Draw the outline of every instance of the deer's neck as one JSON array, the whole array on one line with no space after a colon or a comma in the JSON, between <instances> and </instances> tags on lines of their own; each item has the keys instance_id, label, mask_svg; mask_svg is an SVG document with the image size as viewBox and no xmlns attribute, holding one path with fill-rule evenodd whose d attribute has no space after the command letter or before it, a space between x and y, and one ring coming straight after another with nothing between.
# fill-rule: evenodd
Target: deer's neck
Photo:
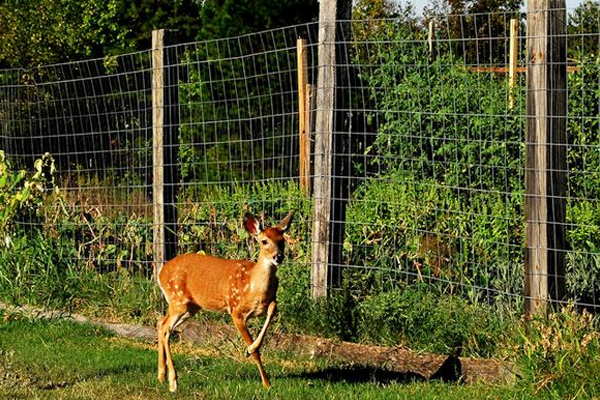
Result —
<instances>
[{"instance_id":1,"label":"deer's neck","mask_svg":"<svg viewBox=\"0 0 600 400\"><path fill-rule=\"evenodd\" d=\"M277 280L276 275L277 266L270 260L261 256L260 256L255 265L252 275L252 286L254 290L262 292L266 292L275 284Z\"/></svg>"}]
</instances>

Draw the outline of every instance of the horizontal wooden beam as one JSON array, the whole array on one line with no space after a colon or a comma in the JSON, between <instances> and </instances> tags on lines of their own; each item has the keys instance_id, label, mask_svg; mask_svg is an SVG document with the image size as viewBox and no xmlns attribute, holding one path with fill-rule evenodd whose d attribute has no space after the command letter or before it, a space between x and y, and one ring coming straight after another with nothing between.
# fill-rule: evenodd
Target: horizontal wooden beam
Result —
<instances>
[{"instance_id":1,"label":"horizontal wooden beam","mask_svg":"<svg viewBox=\"0 0 600 400\"><path fill-rule=\"evenodd\" d=\"M481 66L479 67L470 67L468 68L470 72L479 73L510 73L510 66L493 66L485 67ZM571 73L579 71L581 67L577 66L567 66L567 72ZM517 73L526 73L526 67L517 67L516 70Z\"/></svg>"}]
</instances>

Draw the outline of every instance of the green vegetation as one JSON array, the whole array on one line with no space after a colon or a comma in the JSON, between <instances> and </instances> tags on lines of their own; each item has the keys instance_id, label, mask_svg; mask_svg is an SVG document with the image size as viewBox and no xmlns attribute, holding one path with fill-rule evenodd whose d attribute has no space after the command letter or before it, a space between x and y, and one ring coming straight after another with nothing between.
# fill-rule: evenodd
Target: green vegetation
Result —
<instances>
[{"instance_id":1,"label":"green vegetation","mask_svg":"<svg viewBox=\"0 0 600 400\"><path fill-rule=\"evenodd\" d=\"M365 178L357 181L347 202L340 284L327 299L315 301L310 298L310 256L312 201L290 177L296 169L293 146L286 135L293 123L276 117L294 108L293 95L276 101L257 92L240 99L248 85L277 93L291 93L293 58L263 44L262 59L246 63L243 47L252 48L263 37L250 35L235 39L241 44L232 51L225 40L184 52L179 90L182 118L178 159L185 188L178 193L178 251L199 252L230 258L255 258L257 248L240 225L244 211L264 212L269 220L276 220L292 208L298 212L288 239L288 258L280 269L278 328L285 331L453 355L509 358L520 368L515 387L474 387L414 382L385 386L375 383L320 379L323 371L347 368L306 360L290 366L296 355L273 354L274 374L280 384L268 396L287 398L347 398L359 390L362 398L481 398L481 389L491 397L551 398L600 396L594 371L600 356L598 333L589 314L571 309L531 321L521 321L523 276L524 92L516 90L514 111L507 110L508 89L504 77L469 70L470 56L440 42L433 60L423 40L427 34L413 17L392 22L383 20L362 26L349 60L357 62L361 93L352 99L370 112L364 124L374 126L375 136L364 144L364 162L351 166ZM143 189L117 188L124 180L143 188L149 178L136 161L149 158L149 147L140 136L125 144L127 155L102 176L87 176L76 167L73 176L62 176L49 153L34 162L31 172L16 170L0 151L0 301L76 311L91 316L153 325L166 306L152 278L152 221ZM161 398L166 392L154 382L154 351L133 342L119 341L97 328L75 326L64 322L32 321L7 314L0 328L0 354L8 359L8 384L0 383L0 397L79 398L106 396L118 398ZM580 68L569 76L569 191L567 207L567 293L584 304L599 298L600 260L600 160L597 109L600 102L600 61L586 48L597 45L586 40L580 47ZM46 47L34 39L30 48L15 46L24 39L10 37L0 45L0 63L12 57L27 66L93 54L100 49L145 41L148 35L132 38L113 21L124 3L116 1L96 1L60 8L57 2L44 2L51 19L33 38L46 37L53 45ZM182 397L196 394L198 398L265 397L252 367L225 357L185 355L181 348ZM201 16L211 20L202 27L203 38L286 24L250 2L204 2ZM11 31L0 31L0 38L24 32L14 27L34 4L0 15ZM301 29L270 32L269 43L290 42ZM82 38L74 34L73 16L86 15L80 29ZM37 115L16 100L16 115ZM127 14L138 22L144 0ZM122 126L141 126L136 117L125 116ZM307 0L303 19L311 15L317 2ZM273 8L302 7L301 2L285 1ZM273 80L274 65L288 77ZM116 59L107 59L103 69L117 68ZM0 4L0 12L17 3L13 0ZM106 7L105 20L92 17ZM375 13L392 6L381 1ZM60 26L74 37L57 35ZM40 90L49 102L57 95ZM234 23L241 19L250 21L246 28ZM49 118L35 129L46 130ZM64 191L72 182L79 190ZM140 207L128 203L138 196ZM217 80L221 89L207 86ZM146 34L147 26L135 34Z\"/></svg>"},{"instance_id":2,"label":"green vegetation","mask_svg":"<svg viewBox=\"0 0 600 400\"><path fill-rule=\"evenodd\" d=\"M349 365L270 350L263 351L265 363L275 385L268 392L263 389L254 366L234 350L226 349L202 348L181 344L174 344L175 358L180 374L180 386L177 395L170 394L166 385L160 385L156 379L156 352L152 344L117 338L102 329L87 325L78 325L65 321L32 320L20 315L0 313L0 353L3 359L0 369L0 397L14 399L139 399L186 398L229 399L233 398L334 399L360 398L365 399L429 399L440 398L455 399L510 398L511 389L505 386L448 384L439 382L420 382L399 374L394 375Z\"/></svg>"},{"instance_id":3,"label":"green vegetation","mask_svg":"<svg viewBox=\"0 0 600 400\"><path fill-rule=\"evenodd\" d=\"M572 305L562 309L560 313L552 313L547 316L538 316L518 326L516 344L513 350L516 355L516 362L521 375L518 385L519 392L523 395L541 394L552 399L597 398L600 394L600 382L597 372L597 366L600 361L600 335L597 328L598 321L588 312L578 312Z\"/></svg>"},{"instance_id":4,"label":"green vegetation","mask_svg":"<svg viewBox=\"0 0 600 400\"><path fill-rule=\"evenodd\" d=\"M81 325L64 320L35 319L22 314L0 310L0 351L3 361L0 365L0 397L14 399L94 399L229 398L335 399L354 398L359 395L361 399L485 399L560 399L593 398L600 394L597 367L600 357L600 338L590 315L575 312L573 308L565 308L562 313L519 322L506 338L507 360L516 364L518 378L514 382L502 384L477 383L468 385L421 380L407 375L282 352L274 349L264 349L263 355L274 385L270 391L264 391L253 365L235 348L218 348L211 344L201 347L175 341L173 348L180 373L180 388L176 396L169 393L166 385L160 385L156 379L156 352L153 344L114 336L104 329L89 325Z\"/></svg>"},{"instance_id":5,"label":"green vegetation","mask_svg":"<svg viewBox=\"0 0 600 400\"><path fill-rule=\"evenodd\" d=\"M7 0L0 3L0 67L29 68L87 58L98 58L135 51L150 49L152 29L174 29L182 43L231 36L314 21L318 14L318 4L316 0L292 0L280 1L275 4L262 0L227 1L207 0L90 0L83 2L75 0Z\"/></svg>"},{"instance_id":6,"label":"green vegetation","mask_svg":"<svg viewBox=\"0 0 600 400\"><path fill-rule=\"evenodd\" d=\"M459 349L466 355L493 355L504 326L502 320L484 306L474 307L461 298L428 291L426 286L418 287L405 286L402 291L380 292L382 277L355 271L345 277L347 285L322 302L315 302L310 297L309 249L311 202L295 183L272 183L248 186L240 185L231 190L217 187L208 192L204 201L185 200L181 203L179 227L180 252L203 252L233 258L254 258L257 248L240 225L246 207L270 210L269 215L281 216L291 209L296 209L296 218L288 242L288 259L279 270L280 288L278 295L280 321L283 330L391 345L402 344L418 349L453 354ZM153 280L149 260L151 229L148 217L131 215L128 219L122 212L108 209L75 207L63 191L56 189L48 191L36 191L11 214L5 213L5 224L37 216L36 225L13 224L9 245L0 252L0 299L5 302L71 310L119 321L134 321L153 325L164 308L164 301ZM47 156L34 174L12 171L7 163L2 164L5 178L9 180L19 177L21 183L12 185L5 195L22 198L22 192L34 182L42 186L51 186L54 179L52 159ZM372 328L376 321L382 322L382 330ZM401 289L390 279L391 288Z\"/></svg>"},{"instance_id":7,"label":"green vegetation","mask_svg":"<svg viewBox=\"0 0 600 400\"><path fill-rule=\"evenodd\" d=\"M524 232L523 226L525 141L524 92L516 89L514 109L507 108L508 88L504 75L471 72L468 62L453 49L450 43L440 43L433 61L423 39L425 32L416 30L412 21L380 22L370 35L377 37L367 56L361 47L354 49L361 76L371 90L372 118L379 120L377 135L365 153L374 155L371 167L373 175L362 181L352 196L348 210L348 234L344 244L346 262L350 265L365 265L375 269L396 271L379 273L381 289L394 291L394 285L428 283L441 293L458 294L476 304L483 302L505 310L521 310L521 299ZM571 250L567 256L567 291L569 298L592 304L598 293L593 284L600 278L598 264L600 214L597 206L600 181L598 122L594 110L600 102L598 87L599 61L593 55L581 60L580 68L568 75L569 96L568 101L568 198L566 206L567 244Z\"/></svg>"},{"instance_id":8,"label":"green vegetation","mask_svg":"<svg viewBox=\"0 0 600 400\"><path fill-rule=\"evenodd\" d=\"M257 184L231 183L251 176L204 177L199 181L229 182L221 185L198 185L193 178L178 200L178 234L180 252L204 252L230 258L254 258L257 249L240 225L245 210L262 210L274 220L294 208L298 213L289 240L288 260L280 269L279 315L282 329L356 341L394 345L447 354L497 356L502 348L503 335L521 313L523 225L522 216L522 117L504 113L506 94L504 82L490 75L476 75L451 56L441 56L432 63L421 63L425 49L413 41L408 48L389 49L383 39L380 49L371 51L375 68L361 73L372 88L394 88L386 91L372 90L383 114L378 135L366 154L375 154L377 171L358 185L348 205L343 251L342 284L329 298L317 303L310 298L310 247L312 202L293 181L264 180ZM152 227L148 210L123 207L87 206L93 196L100 197L89 204L113 204L120 198L102 199L102 188L119 181L94 177L76 184L100 189L84 189L77 193L63 191L50 156L36 162L33 173L13 171L4 159L0 169L7 189L2 194L9 209L0 215L6 234L0 257L0 298L7 302L73 310L120 321L136 321L153 325L165 304L152 279L151 257ZM584 150L597 144L594 119L583 118L570 127L579 145L569 151L572 169L591 171L585 180L579 173L571 176L572 199L566 214L574 227L567 232L574 251L569 253L567 282L572 293L594 299L598 269L588 267L597 261L599 216L590 203L599 163L597 153ZM597 92L582 88L569 98L571 108L589 116L588 103L598 104ZM590 67L569 76L575 88L594 77L598 69ZM195 93L203 93L202 84L185 86L182 96L192 99ZM458 83L469 90L464 93L452 93ZM192 157L187 165L202 169L201 164ZM393 29L382 30L387 35L400 34ZM196 135L183 128L182 135ZM401 68L403 62L414 68ZM200 103L190 102L192 109Z\"/></svg>"}]
</instances>

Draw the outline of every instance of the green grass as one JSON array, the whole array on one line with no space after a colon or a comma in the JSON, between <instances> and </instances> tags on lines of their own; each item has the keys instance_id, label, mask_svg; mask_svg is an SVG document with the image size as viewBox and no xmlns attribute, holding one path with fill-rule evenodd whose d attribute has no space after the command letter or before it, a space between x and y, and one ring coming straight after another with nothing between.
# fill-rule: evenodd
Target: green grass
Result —
<instances>
[{"instance_id":1,"label":"green grass","mask_svg":"<svg viewBox=\"0 0 600 400\"><path fill-rule=\"evenodd\" d=\"M180 343L174 345L175 361L179 374L179 391L176 395L169 394L167 384L160 385L156 379L156 350L153 343L119 338L103 329L89 325L79 325L68 321L31 319L20 315L4 315L0 312L0 399L294 399L443 399L447 400L492 399L513 398L512 387L480 384L470 385L432 381L419 381L407 376L320 360L313 360L292 354L268 350L264 352L264 363L274 385L268 392L263 389L255 366L243 358L241 350L206 348L200 348Z\"/></svg>"}]
</instances>

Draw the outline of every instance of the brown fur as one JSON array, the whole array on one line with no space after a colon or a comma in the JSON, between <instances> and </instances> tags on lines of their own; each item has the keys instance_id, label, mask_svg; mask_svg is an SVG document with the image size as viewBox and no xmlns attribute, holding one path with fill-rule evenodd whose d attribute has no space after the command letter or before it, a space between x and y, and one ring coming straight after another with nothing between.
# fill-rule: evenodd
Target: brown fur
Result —
<instances>
[{"instance_id":1,"label":"brown fur","mask_svg":"<svg viewBox=\"0 0 600 400\"><path fill-rule=\"evenodd\" d=\"M179 255L165 264L158 275L158 283L169 305L167 315L157 323L158 341L158 379L162 382L165 377L165 362L168 369L170 391L174 392L177 388L177 379L169 344L169 335L173 329L202 309L229 313L242 337L248 346L248 351L253 357L258 367L263 384L267 388L271 385L263 368L259 351L267 329L276 309L276 293L278 285L276 274L277 265L282 261L285 240L283 233L288 230L293 216L293 210L277 226L260 230L257 219L247 213L243 224L247 231L257 238L260 248L259 258L256 262L245 260L231 260L195 254ZM253 340L247 328L247 319L263 315L267 313L267 319L256 340Z\"/></svg>"}]
</instances>

